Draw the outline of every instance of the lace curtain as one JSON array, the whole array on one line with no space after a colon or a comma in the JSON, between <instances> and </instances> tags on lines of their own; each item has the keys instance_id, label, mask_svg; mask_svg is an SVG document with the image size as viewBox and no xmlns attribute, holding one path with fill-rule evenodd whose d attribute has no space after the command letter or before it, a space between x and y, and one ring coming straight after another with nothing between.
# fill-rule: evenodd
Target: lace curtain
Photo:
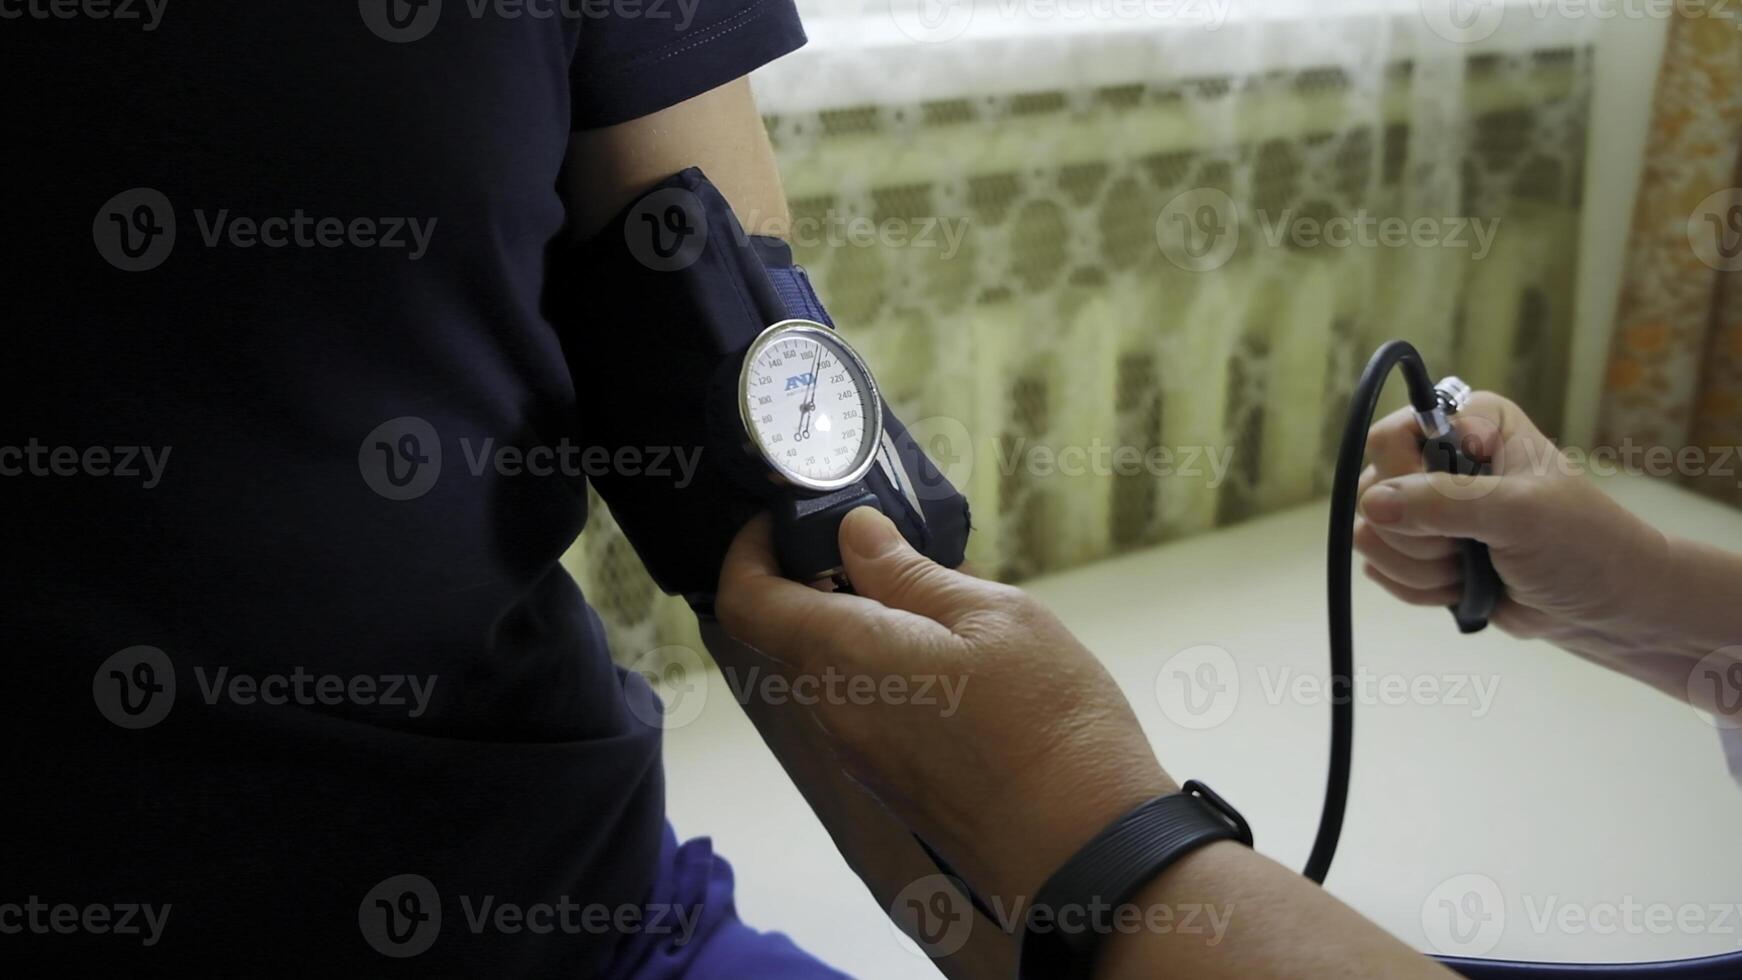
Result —
<instances>
[{"instance_id":1,"label":"lace curtain","mask_svg":"<svg viewBox=\"0 0 1742 980\"><path fill-rule=\"evenodd\" d=\"M886 395L972 500L977 528L970 555L982 573L1016 581L1309 500L1325 490L1347 395L1363 360L1383 338L1414 340L1434 369L1511 391L1552 432L1562 412L1591 66L1587 25L1543 21L1481 37L1425 12L1433 3L1191 0L811 0L803 4L813 44L754 78L795 217L790 237L837 321L877 371ZM601 506L569 562L626 658L694 635L682 604L657 595Z\"/></svg>"}]
</instances>

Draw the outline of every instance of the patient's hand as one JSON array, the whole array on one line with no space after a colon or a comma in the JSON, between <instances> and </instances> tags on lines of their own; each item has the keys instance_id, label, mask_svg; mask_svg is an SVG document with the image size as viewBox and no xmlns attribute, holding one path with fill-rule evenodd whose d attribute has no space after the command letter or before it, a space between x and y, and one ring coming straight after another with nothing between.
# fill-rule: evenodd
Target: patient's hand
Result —
<instances>
[{"instance_id":1,"label":"patient's hand","mask_svg":"<svg viewBox=\"0 0 1742 980\"><path fill-rule=\"evenodd\" d=\"M1032 895L1045 878L1100 829L1142 801L1173 790L1126 700L1101 665L1054 617L1020 590L946 569L912 550L890 522L870 508L851 513L841 529L841 554L858 595L821 592L782 578L770 547L768 520L755 520L735 541L723 570L715 609L728 633L782 663L790 677L827 682L832 673L839 691L866 695L819 699L812 709L849 771L978 887L1001 895Z\"/></svg>"},{"instance_id":2,"label":"patient's hand","mask_svg":"<svg viewBox=\"0 0 1742 980\"><path fill-rule=\"evenodd\" d=\"M1371 465L1363 475L1355 543L1366 560L1366 573L1400 599L1418 605L1449 605L1458 599L1462 578L1456 538L1473 538L1486 543L1508 593L1491 619L1513 635L1545 638L1569 650L1646 681L1680 698L1688 698L1688 671L1696 660L1722 644L1742 642L1731 601L1720 597L1742 587L1742 563L1732 556L1667 537L1616 503L1544 436L1517 405L1493 393L1479 392L1455 419L1465 452L1491 465L1492 476L1467 477L1423 472L1419 429L1410 408L1377 422L1368 436Z\"/></svg>"}]
</instances>

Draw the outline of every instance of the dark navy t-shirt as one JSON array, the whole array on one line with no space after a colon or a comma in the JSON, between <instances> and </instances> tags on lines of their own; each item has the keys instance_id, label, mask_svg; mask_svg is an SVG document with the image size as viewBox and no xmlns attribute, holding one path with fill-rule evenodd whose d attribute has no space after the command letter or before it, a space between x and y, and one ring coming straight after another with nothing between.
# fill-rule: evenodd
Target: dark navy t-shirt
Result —
<instances>
[{"instance_id":1,"label":"dark navy t-shirt","mask_svg":"<svg viewBox=\"0 0 1742 980\"><path fill-rule=\"evenodd\" d=\"M3 715L11 734L1 767L7 831L0 855L0 974L69 974L122 960L131 974L593 976L611 959L618 919L541 932L496 915L503 906L633 907L648 891L664 818L657 728L632 707L642 680L613 668L598 621L557 561L584 521L585 483L564 466L535 476L498 451L584 444L574 385L612 383L609 369L572 371L539 304L547 280L588 275L548 260L565 218L556 183L570 131L632 119L720 85L803 43L790 0L283 3L18 4L0 24L5 127L4 402L0 436L5 559ZM400 922L406 934L432 912L442 928L421 955L389 956L369 922ZM572 323L574 336L616 325Z\"/></svg>"}]
</instances>

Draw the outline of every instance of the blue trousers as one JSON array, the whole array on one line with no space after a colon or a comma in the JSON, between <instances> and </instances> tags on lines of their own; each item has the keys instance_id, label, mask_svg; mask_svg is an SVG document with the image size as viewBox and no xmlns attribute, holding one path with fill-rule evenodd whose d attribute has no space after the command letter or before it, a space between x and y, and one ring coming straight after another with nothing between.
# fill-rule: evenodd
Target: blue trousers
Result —
<instances>
[{"instance_id":1,"label":"blue trousers","mask_svg":"<svg viewBox=\"0 0 1742 980\"><path fill-rule=\"evenodd\" d=\"M660 856L660 871L647 902L646 927L627 934L606 976L610 980L845 980L847 976L827 966L797 947L789 938L780 933L758 931L739 920L733 901L734 881L731 865L714 853L710 838L697 838L680 844L668 823Z\"/></svg>"}]
</instances>

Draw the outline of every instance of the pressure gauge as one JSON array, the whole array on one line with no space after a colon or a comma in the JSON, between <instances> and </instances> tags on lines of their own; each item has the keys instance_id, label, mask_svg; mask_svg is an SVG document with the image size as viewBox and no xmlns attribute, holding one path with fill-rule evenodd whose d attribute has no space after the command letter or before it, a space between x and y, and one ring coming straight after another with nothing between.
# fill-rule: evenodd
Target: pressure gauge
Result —
<instances>
[{"instance_id":1,"label":"pressure gauge","mask_svg":"<svg viewBox=\"0 0 1742 980\"><path fill-rule=\"evenodd\" d=\"M856 351L831 328L813 321L792 318L769 326L753 341L744 358L739 381L739 413L750 442L782 481L804 490L826 493L851 486L864 478L876 461L882 438L882 403L873 377Z\"/></svg>"}]
</instances>

